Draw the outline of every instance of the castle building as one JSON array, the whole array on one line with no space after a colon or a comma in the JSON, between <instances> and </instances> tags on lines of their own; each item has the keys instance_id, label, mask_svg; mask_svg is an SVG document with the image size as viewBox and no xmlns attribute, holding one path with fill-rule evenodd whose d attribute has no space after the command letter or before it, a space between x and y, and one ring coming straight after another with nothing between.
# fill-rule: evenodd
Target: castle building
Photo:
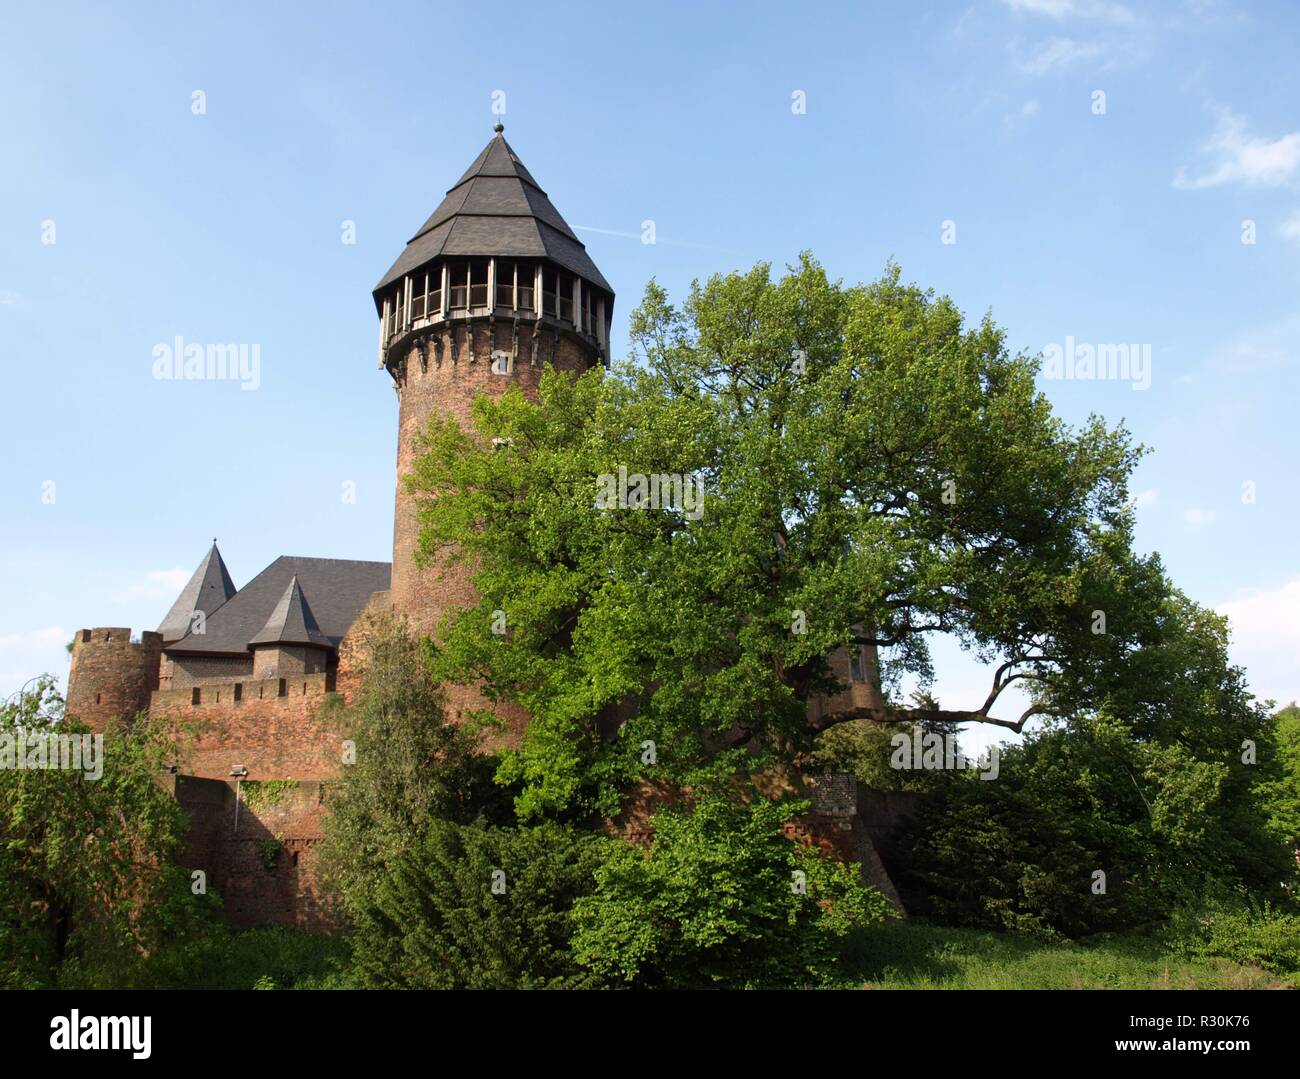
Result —
<instances>
[{"instance_id":1,"label":"castle building","mask_svg":"<svg viewBox=\"0 0 1300 1079\"><path fill-rule=\"evenodd\" d=\"M68 713L97 728L144 711L176 722L179 764L166 781L189 813L192 825L184 862L223 895L231 924L330 925L329 901L316 887L312 859L322 834L326 788L341 770L342 735L321 715L328 695L350 696L359 621L368 610L386 609L404 617L416 633L437 637L446 612L477 602L467 571L417 566L418 500L404 485L430 417L439 413L467 426L475 396L498 397L513 385L534 401L545 366L573 373L608 364L614 292L581 243L495 125L495 135L412 238L372 293L379 324L379 364L389 375L398 397L397 487L391 563L282 555L237 589L214 542L156 630L134 637L126 627L83 628L74 639L67 691ZM836 789L834 813L845 853L875 857L862 829L850 826L845 791ZM453 713L487 704L472 687L451 687L447 700ZM513 742L528 719L518 707L495 705ZM849 674L849 660L837 656L836 667Z\"/></svg>"}]
</instances>

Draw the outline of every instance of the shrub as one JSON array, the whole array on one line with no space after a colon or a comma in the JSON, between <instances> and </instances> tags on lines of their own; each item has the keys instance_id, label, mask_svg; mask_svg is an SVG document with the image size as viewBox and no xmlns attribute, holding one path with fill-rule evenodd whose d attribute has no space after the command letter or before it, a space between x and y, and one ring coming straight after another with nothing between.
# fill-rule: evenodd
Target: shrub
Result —
<instances>
[{"instance_id":1,"label":"shrub","mask_svg":"<svg viewBox=\"0 0 1300 1079\"><path fill-rule=\"evenodd\" d=\"M857 867L831 860L786 838L782 824L807 809L805 803L773 803L760 798L747 806L708 796L689 809L664 809L654 816L655 836L649 852L619 844L597 872L596 894L578 899L575 912L579 929L573 943L578 960L606 980L638 987L796 987L831 983L837 979L837 949L852 928L884 920L890 909L880 892L859 882Z\"/></svg>"}]
</instances>

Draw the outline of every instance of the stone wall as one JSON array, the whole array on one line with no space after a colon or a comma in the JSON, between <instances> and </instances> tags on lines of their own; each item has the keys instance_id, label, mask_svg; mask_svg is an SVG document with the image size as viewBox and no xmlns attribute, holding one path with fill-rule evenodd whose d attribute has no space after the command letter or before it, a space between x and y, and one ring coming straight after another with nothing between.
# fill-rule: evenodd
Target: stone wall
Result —
<instances>
[{"instance_id":1,"label":"stone wall","mask_svg":"<svg viewBox=\"0 0 1300 1079\"><path fill-rule=\"evenodd\" d=\"M203 870L208 888L222 895L227 923L235 927L281 924L328 930L338 924L332 904L316 883L317 858L323 834L326 786L319 782L255 783L172 775L167 780L168 787L190 817L191 826L180 861L189 870Z\"/></svg>"},{"instance_id":2,"label":"stone wall","mask_svg":"<svg viewBox=\"0 0 1300 1079\"><path fill-rule=\"evenodd\" d=\"M314 674L293 678L258 680L158 691L152 695L151 714L165 716L173 725L177 740L181 772L202 778L225 779L236 765L247 769L251 779L329 780L337 775L342 755L342 737L323 716L333 697L330 674Z\"/></svg>"},{"instance_id":3,"label":"stone wall","mask_svg":"<svg viewBox=\"0 0 1300 1079\"><path fill-rule=\"evenodd\" d=\"M129 627L100 627L79 630L74 638L67 687L67 713L96 730L101 730L114 718L129 719L148 707L152 692L158 688L161 660L162 638L157 632L142 631L139 641L134 641Z\"/></svg>"},{"instance_id":4,"label":"stone wall","mask_svg":"<svg viewBox=\"0 0 1300 1079\"><path fill-rule=\"evenodd\" d=\"M600 361L591 345L574 335L543 324L536 338L536 363L533 356L533 323L481 319L452 322L390 362L399 397L398 452L391 601L394 610L406 615L415 633L436 637L435 629L448 608L474 607L479 599L469 580L470 570L465 563L417 568L414 557L418 546L418 497L410 493L403 481L419 451L419 441L434 413L452 417L463 429L470 429L473 399L480 395L498 400L509 386L517 386L534 402L546 362L562 371L583 372ZM453 719L471 709L490 709L506 722L506 733L490 744L517 745L528 718L524 710L514 705L491 705L474 687L448 687L448 706ZM513 356L510 375L493 374L490 356L497 349Z\"/></svg>"}]
</instances>

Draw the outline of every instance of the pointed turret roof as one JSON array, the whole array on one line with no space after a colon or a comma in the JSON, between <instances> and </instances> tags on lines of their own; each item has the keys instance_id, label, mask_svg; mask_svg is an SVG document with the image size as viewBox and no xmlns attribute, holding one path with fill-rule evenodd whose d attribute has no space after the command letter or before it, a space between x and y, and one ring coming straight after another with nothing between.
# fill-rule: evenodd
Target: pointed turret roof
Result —
<instances>
[{"instance_id":1,"label":"pointed turret roof","mask_svg":"<svg viewBox=\"0 0 1300 1079\"><path fill-rule=\"evenodd\" d=\"M613 290L588 255L583 245L503 137L503 126L497 123L494 136L411 240L406 248L375 289L377 311L383 308L378 293L397 279L436 258L447 256L548 259L609 293Z\"/></svg>"},{"instance_id":2,"label":"pointed turret roof","mask_svg":"<svg viewBox=\"0 0 1300 1079\"><path fill-rule=\"evenodd\" d=\"M165 643L180 640L191 631L193 613L201 610L206 620L237 592L222 558L214 538L212 546L157 629Z\"/></svg>"},{"instance_id":3,"label":"pointed turret roof","mask_svg":"<svg viewBox=\"0 0 1300 1079\"><path fill-rule=\"evenodd\" d=\"M331 647L331 641L321 632L295 574L276 605L264 627L250 639L249 644L307 644L326 648Z\"/></svg>"}]
</instances>

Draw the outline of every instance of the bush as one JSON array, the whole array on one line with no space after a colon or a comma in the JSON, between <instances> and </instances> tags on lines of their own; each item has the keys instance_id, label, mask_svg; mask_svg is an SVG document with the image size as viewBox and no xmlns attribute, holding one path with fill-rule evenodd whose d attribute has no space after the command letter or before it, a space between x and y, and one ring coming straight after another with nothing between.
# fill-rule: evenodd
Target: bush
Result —
<instances>
[{"instance_id":1,"label":"bush","mask_svg":"<svg viewBox=\"0 0 1300 1079\"><path fill-rule=\"evenodd\" d=\"M608 981L639 987L690 988L698 987L775 988L830 984L838 981L837 950L853 928L882 921L891 910L880 892L859 883L857 867L834 861L785 837L782 824L807 809L805 803L775 803L760 799L747 806L708 796L689 809L663 809L654 818L655 836L649 852L619 844L597 872L597 893L578 900L575 915L579 928L573 944L579 961Z\"/></svg>"},{"instance_id":2,"label":"bush","mask_svg":"<svg viewBox=\"0 0 1300 1079\"><path fill-rule=\"evenodd\" d=\"M505 828L432 819L419 847L392 863L373 889L373 904L353 909L355 971L361 985L373 988L579 988L595 985L595 978L577 965L570 953L574 900L595 890L595 872L612 840L551 822L535 827Z\"/></svg>"},{"instance_id":3,"label":"bush","mask_svg":"<svg viewBox=\"0 0 1300 1079\"><path fill-rule=\"evenodd\" d=\"M1179 953L1199 958L1224 958L1240 963L1254 964L1277 974L1288 975L1300 986L1300 911L1275 908L1271 903L1254 904L1244 900L1217 900L1195 907L1183 908L1174 915L1167 937L1170 944Z\"/></svg>"}]
</instances>

